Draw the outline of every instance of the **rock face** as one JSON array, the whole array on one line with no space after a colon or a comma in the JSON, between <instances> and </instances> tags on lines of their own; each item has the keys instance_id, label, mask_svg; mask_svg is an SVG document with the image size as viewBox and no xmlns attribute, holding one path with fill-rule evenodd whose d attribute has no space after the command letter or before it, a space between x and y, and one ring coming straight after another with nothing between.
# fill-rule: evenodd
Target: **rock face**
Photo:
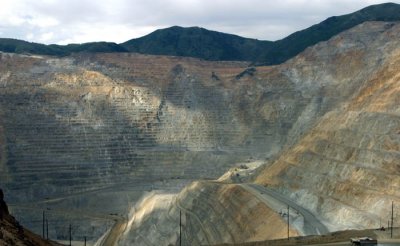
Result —
<instances>
[{"instance_id":1,"label":"rock face","mask_svg":"<svg viewBox=\"0 0 400 246\"><path fill-rule=\"evenodd\" d=\"M331 231L353 228L360 229L379 226L379 221L387 221L391 200L398 202L398 172L400 143L399 92L400 65L399 24L371 22L363 24L328 41L315 46L281 66L266 68L257 68L257 76L260 76L262 70L267 71L262 78L265 82L265 86L283 86L282 90L257 92L253 95L249 111L255 110L264 117L267 130L270 126L267 121L279 118L282 123L291 123L287 130L285 146L280 153L265 163L263 168L254 176L256 183L267 185L314 213ZM210 223L208 227L203 227L199 224L191 223L192 238L200 244L208 244L203 234L219 238L214 242L243 242L257 236L272 239L272 237L265 235L265 230L254 229L260 222L249 223L245 220L252 216L239 208L227 213L231 216L243 216L241 221L230 220L218 211L221 204L246 207L248 203L240 200L250 194L243 192L237 192L238 186L231 185L230 196L224 196L224 192L216 191L226 189L226 183L198 183L187 188L178 195L180 201L192 201L185 212L201 219L204 224ZM152 227L150 221L163 218L159 213L177 216L172 208L166 213L158 211L146 215L147 220L136 221L135 228L130 228L127 238L137 238ZM153 229L153 235L162 242L170 242L176 239L177 226L171 228ZM253 228L252 237L234 226ZM289 121L294 116L285 118L288 112L296 112L295 121ZM265 223L269 223L267 214L260 213ZM304 105L295 97L296 93L302 95ZM218 201L213 200L214 194L218 194ZM229 238L231 234L244 237ZM207 201L200 206L198 201ZM126 239L120 243L128 245ZM274 231L276 236L283 232ZM290 104L291 97L296 103ZM175 204L175 209L179 209L179 204ZM166 240L168 234L172 240ZM247 101L244 95L241 100ZM254 98L259 98L256 104Z\"/></svg>"},{"instance_id":2,"label":"rock face","mask_svg":"<svg viewBox=\"0 0 400 246\"><path fill-rule=\"evenodd\" d=\"M294 146L281 154L278 159L258 176L257 182L275 187L285 194L316 213L321 215L324 220L332 229L378 227L381 221L386 222L389 218L392 200L397 205L400 200L400 194L398 190L400 183L399 177L400 137L400 103L400 72L399 25L374 23L367 26L372 29L381 30L375 35L374 40L365 40L365 47L372 47L377 50L373 53L378 66L353 90L353 95L345 102L325 115L314 128L310 131ZM353 86L355 78L351 78L351 83L342 86ZM337 37L329 42L337 42L341 39ZM372 61L369 57L361 61ZM353 57L359 54L353 53Z\"/></svg>"},{"instance_id":3,"label":"rock face","mask_svg":"<svg viewBox=\"0 0 400 246\"><path fill-rule=\"evenodd\" d=\"M119 245L179 245L179 239L183 245L213 245L219 243L228 243L254 241L269 239L283 238L287 236L287 226L285 220L254 196L237 185L224 183L204 182L195 182L186 187L178 196L171 196L164 194L152 194L142 201L133 212L131 219L119 242ZM298 233L291 229L290 234L295 237ZM179 224L181 224L181 240L179 236Z\"/></svg>"},{"instance_id":4,"label":"rock face","mask_svg":"<svg viewBox=\"0 0 400 246\"><path fill-rule=\"evenodd\" d=\"M2 219L8 216L9 216L9 212L8 207L4 200L4 194L1 188L0 191L0 219Z\"/></svg>"},{"instance_id":5,"label":"rock face","mask_svg":"<svg viewBox=\"0 0 400 246\"><path fill-rule=\"evenodd\" d=\"M55 245L59 245L57 244L43 239L22 227L15 219L14 217L9 214L8 208L6 203L4 200L4 195L2 189L0 189L0 245L5 246L36 246Z\"/></svg>"},{"instance_id":6,"label":"rock face","mask_svg":"<svg viewBox=\"0 0 400 246\"><path fill-rule=\"evenodd\" d=\"M369 22L361 25L308 49L295 58L280 66L249 68L247 63L227 62L208 62L196 59L125 54L82 54L61 58L0 54L0 184L10 194L11 210L22 223L39 232L41 227L37 213L47 207L52 220L51 238L66 239L70 221L75 228L74 235L79 242L85 236L94 242L117 221L124 221L133 205L149 190L173 196L186 184L198 179L215 179L237 163L249 161L264 162L265 168L256 178L258 183L270 185L322 217L331 229L370 225L387 212L389 198L396 195L399 147L398 96L399 23ZM187 236L194 244L244 241L261 237L262 225L255 224L248 227L249 218L257 219L249 211L257 202L239 205L252 198L237 187L202 183L186 189L176 198L187 212ZM163 210L170 211L171 219L143 208L149 214L142 219L143 227L132 219L120 242L129 243L158 237L161 245L176 242L176 219L178 208L176 204ZM154 216L174 224L167 229L144 235ZM373 206L383 208L370 213L365 222L361 220L362 210ZM225 211L220 206L228 208L223 221L214 226L217 214ZM356 212L351 223L344 217L349 211ZM273 217L267 208L259 207L260 213ZM196 216L202 218L203 227L196 221ZM269 235L281 235L278 229ZM232 201L229 194L238 195Z\"/></svg>"},{"instance_id":7,"label":"rock face","mask_svg":"<svg viewBox=\"0 0 400 246\"><path fill-rule=\"evenodd\" d=\"M53 221L50 233L52 238L66 239L68 235L68 224L70 220L76 226L75 235L81 241L85 235L95 241L113 224L116 215L120 220L144 192L152 189L176 192L185 184L198 179L215 179L238 162L254 159L265 160L277 154L285 143L298 137L301 131L291 131L299 123L304 131L324 111L327 103L316 98L318 91L305 93L301 87L292 90L294 82L289 80L285 74L275 68L265 67L248 69L246 63L228 62L208 62L192 59L124 54L77 55L60 59L53 58L17 55L2 53L0 67L0 141L1 165L0 182L10 195L13 212L22 223L40 233L39 211L49 208ZM307 111L312 117L302 119L302 111Z\"/></svg>"}]
</instances>

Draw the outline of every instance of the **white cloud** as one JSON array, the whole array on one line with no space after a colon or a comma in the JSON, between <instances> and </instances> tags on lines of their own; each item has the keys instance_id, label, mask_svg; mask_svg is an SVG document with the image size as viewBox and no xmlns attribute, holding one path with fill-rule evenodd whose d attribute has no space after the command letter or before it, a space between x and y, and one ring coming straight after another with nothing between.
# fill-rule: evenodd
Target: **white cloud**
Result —
<instances>
[{"instance_id":1,"label":"white cloud","mask_svg":"<svg viewBox=\"0 0 400 246\"><path fill-rule=\"evenodd\" d=\"M84 24L76 28L74 36L69 36L70 29L65 29L61 32L63 39L60 39L59 44L77 43L99 41L104 41L123 42L128 40L134 37L138 37L143 36L151 32L156 28L162 28L158 27L150 26L146 27L130 28L126 26L122 25L91 24L91 25Z\"/></svg>"},{"instance_id":2,"label":"white cloud","mask_svg":"<svg viewBox=\"0 0 400 246\"><path fill-rule=\"evenodd\" d=\"M58 25L60 24L58 20L53 17L45 16L39 16L37 17L31 17L26 19L27 24L28 24L34 27L45 28L53 27Z\"/></svg>"},{"instance_id":3,"label":"white cloud","mask_svg":"<svg viewBox=\"0 0 400 246\"><path fill-rule=\"evenodd\" d=\"M54 35L54 33L52 32L48 32L46 33L42 33L39 38L39 41L43 43L49 42L48 41L53 39Z\"/></svg>"},{"instance_id":4,"label":"white cloud","mask_svg":"<svg viewBox=\"0 0 400 246\"><path fill-rule=\"evenodd\" d=\"M33 40L35 37L36 36L32 33L28 33L26 36L26 40Z\"/></svg>"},{"instance_id":5,"label":"white cloud","mask_svg":"<svg viewBox=\"0 0 400 246\"><path fill-rule=\"evenodd\" d=\"M50 43L79 43L93 41L104 41L123 42L132 38L143 36L157 29L174 25L186 26L199 26L210 29L264 40L274 40L282 38L293 32L317 23L330 16L350 13L369 5L386 2L388 0L282 0L278 1L268 0L154 0L150 1L138 0L41 0L34 1L25 0L0 0L0 18L2 37L8 37L26 39L30 41ZM392 1L400 4L400 0Z\"/></svg>"}]
</instances>

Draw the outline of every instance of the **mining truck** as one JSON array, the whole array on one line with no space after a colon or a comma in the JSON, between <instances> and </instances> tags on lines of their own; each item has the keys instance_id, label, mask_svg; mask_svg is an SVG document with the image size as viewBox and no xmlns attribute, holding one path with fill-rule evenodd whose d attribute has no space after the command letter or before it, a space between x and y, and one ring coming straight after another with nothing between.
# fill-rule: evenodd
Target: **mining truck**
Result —
<instances>
[{"instance_id":1,"label":"mining truck","mask_svg":"<svg viewBox=\"0 0 400 246\"><path fill-rule=\"evenodd\" d=\"M356 246L377 246L378 244L377 240L373 239L369 237L362 237L358 238L352 238L350 239L351 245Z\"/></svg>"}]
</instances>

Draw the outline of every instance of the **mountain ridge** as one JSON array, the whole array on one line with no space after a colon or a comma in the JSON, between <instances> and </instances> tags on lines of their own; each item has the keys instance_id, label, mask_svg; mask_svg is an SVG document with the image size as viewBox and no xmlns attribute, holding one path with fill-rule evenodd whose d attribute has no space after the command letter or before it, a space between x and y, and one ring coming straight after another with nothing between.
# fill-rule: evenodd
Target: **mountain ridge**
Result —
<instances>
[{"instance_id":1,"label":"mountain ridge","mask_svg":"<svg viewBox=\"0 0 400 246\"><path fill-rule=\"evenodd\" d=\"M273 65L280 64L295 56L307 48L321 41L325 41L341 32L367 21L400 21L400 5L393 3L385 3L369 6L349 14L330 17L323 21L310 27L296 32L280 40L274 41L267 41L242 37L237 35L214 31L199 27L186 27L174 26L163 29L159 29L145 36L129 40L119 44L111 42L94 42L78 44L59 45L53 44L48 45L7 38L0 38L0 51L14 53L27 53L41 55L64 56L79 52L97 53L132 52L154 55L164 55L190 57L218 61L249 61L257 65Z\"/></svg>"},{"instance_id":2,"label":"mountain ridge","mask_svg":"<svg viewBox=\"0 0 400 246\"><path fill-rule=\"evenodd\" d=\"M268 41L261 41L256 39L246 38L237 35L208 30L200 27L185 27L174 26L164 29L160 29L140 38L132 39L121 44L126 49L132 52L147 54L162 55L184 56L200 58L207 60L231 60L250 61L265 49L269 49L269 46L274 42Z\"/></svg>"},{"instance_id":3,"label":"mountain ridge","mask_svg":"<svg viewBox=\"0 0 400 246\"><path fill-rule=\"evenodd\" d=\"M129 53L114 53L80 54L62 58L0 54L0 114L0 156L0 184L7 192L14 216L25 226L40 234L43 228L37 208L48 207L53 211L62 210L51 223L50 238L68 239L68 223L79 216L79 230L75 231L74 238L94 242L107 232L113 222L130 213L129 222L137 229L136 204L148 191L156 190L168 195L166 199L192 180L217 178L229 169L229 177L236 182L254 179L265 173L276 178L260 176L259 183L270 185L288 197L295 193L299 204L332 223L332 230L343 229L358 225L377 225L380 216L388 215L388 201L398 193L399 121L398 97L400 62L400 23L366 22L325 42L321 42L280 66L247 68L248 63L230 62L211 62L192 58L151 56ZM141 216L150 222L136 232L130 231L125 245L150 245L142 238L176 240L179 221L179 208L183 208L184 231L188 239L204 244L208 235L211 243L238 242L251 239L254 229L260 228L259 235L267 239L263 222L250 219L251 227L241 219L248 215L261 219L259 211L268 216L268 209L255 210L256 198L249 203L248 194L231 186L219 187L213 183L195 189L177 201L175 207L156 206L155 200L150 200L150 206L166 215ZM250 167L259 163L272 169L258 169L250 177ZM29 201L32 209L18 208ZM111 231L117 232L121 229L119 221ZM382 206L375 206L380 199L387 202ZM154 224L159 225L157 230L150 229ZM287 149L288 157L280 157ZM325 124L319 123L326 114ZM239 201L246 201L246 207Z\"/></svg>"}]
</instances>

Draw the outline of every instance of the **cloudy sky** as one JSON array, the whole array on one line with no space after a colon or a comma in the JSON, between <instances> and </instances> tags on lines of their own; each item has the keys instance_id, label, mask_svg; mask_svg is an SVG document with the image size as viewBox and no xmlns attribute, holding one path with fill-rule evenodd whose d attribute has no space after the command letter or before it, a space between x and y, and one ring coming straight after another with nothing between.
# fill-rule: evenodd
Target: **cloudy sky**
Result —
<instances>
[{"instance_id":1,"label":"cloudy sky","mask_svg":"<svg viewBox=\"0 0 400 246\"><path fill-rule=\"evenodd\" d=\"M322 21L328 17L350 13L370 5L390 1L370 0L33 0L0 0L0 37L16 38L34 42L63 44L96 41L103 41L122 42L145 35L157 29L177 25L186 27L193 26L198 26L213 30L235 34L246 37L264 40L275 40L280 39L295 31L300 30ZM391 2L400 3L400 0L392 0Z\"/></svg>"}]
</instances>

